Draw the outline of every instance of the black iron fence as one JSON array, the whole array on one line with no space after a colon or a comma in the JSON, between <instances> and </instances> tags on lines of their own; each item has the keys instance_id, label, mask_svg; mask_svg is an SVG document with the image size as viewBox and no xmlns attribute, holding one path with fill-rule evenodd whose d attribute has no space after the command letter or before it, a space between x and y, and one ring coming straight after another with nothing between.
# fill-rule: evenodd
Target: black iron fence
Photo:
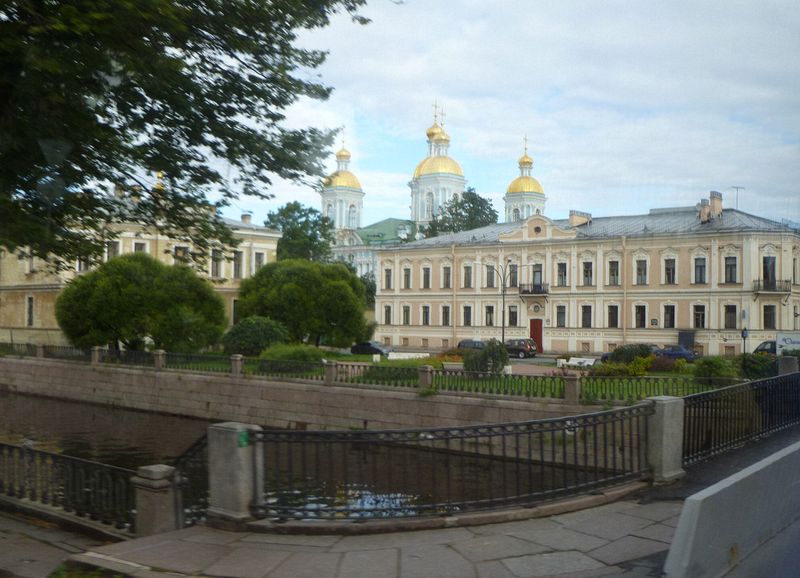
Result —
<instances>
[{"instance_id":1,"label":"black iron fence","mask_svg":"<svg viewBox=\"0 0 800 578\"><path fill-rule=\"evenodd\" d=\"M307 431L267 430L250 432L256 459L256 494L253 505L253 515L283 519L327 519L412 517L535 504L545 500L572 495L642 477L647 471L646 451L647 417L655 411L650 403L616 410L547 420L465 427L374 431Z\"/></svg>"},{"instance_id":2,"label":"black iron fence","mask_svg":"<svg viewBox=\"0 0 800 578\"><path fill-rule=\"evenodd\" d=\"M749 440L755 439L800 423L800 373L794 373L728 387L714 391L692 395L685 398L684 423L683 462L688 465L734 448Z\"/></svg>"},{"instance_id":3,"label":"black iron fence","mask_svg":"<svg viewBox=\"0 0 800 578\"><path fill-rule=\"evenodd\" d=\"M25 343L0 343L0 354L7 355L34 356L36 355L36 345Z\"/></svg>"},{"instance_id":4,"label":"black iron fence","mask_svg":"<svg viewBox=\"0 0 800 578\"><path fill-rule=\"evenodd\" d=\"M335 381L341 383L356 383L372 385L385 385L397 387L418 387L420 371L418 367L389 366L373 365L365 363L345 363L337 362L336 366Z\"/></svg>"},{"instance_id":5,"label":"black iron fence","mask_svg":"<svg viewBox=\"0 0 800 578\"><path fill-rule=\"evenodd\" d=\"M318 361L271 360L267 360L256 358L246 358L244 363L245 373L266 377L281 378L290 378L320 381L324 379L324 368L322 362Z\"/></svg>"},{"instance_id":6,"label":"black iron fence","mask_svg":"<svg viewBox=\"0 0 800 578\"><path fill-rule=\"evenodd\" d=\"M132 365L148 367L153 367L155 363L153 353L148 351L143 351L111 349L103 349L100 354L100 363L114 363L126 365Z\"/></svg>"},{"instance_id":7,"label":"black iron fence","mask_svg":"<svg viewBox=\"0 0 800 578\"><path fill-rule=\"evenodd\" d=\"M208 472L208 445L207 436L203 435L190 446L173 464L179 477L181 501L179 505L180 511L178 517L179 522L184 528L205 522L209 495Z\"/></svg>"},{"instance_id":8,"label":"black iron fence","mask_svg":"<svg viewBox=\"0 0 800 578\"><path fill-rule=\"evenodd\" d=\"M68 346L50 345L43 345L43 357L48 358L80 361L91 362L91 349L85 349Z\"/></svg>"},{"instance_id":9,"label":"black iron fence","mask_svg":"<svg viewBox=\"0 0 800 578\"><path fill-rule=\"evenodd\" d=\"M122 532L133 533L134 517L134 492L131 481L134 471L73 457L0 443L0 494L58 508L81 517L85 517L113 527Z\"/></svg>"},{"instance_id":10,"label":"black iron fence","mask_svg":"<svg viewBox=\"0 0 800 578\"><path fill-rule=\"evenodd\" d=\"M648 397L664 395L680 397L725 387L743 381L737 378L696 378L692 376L644 376L640 377L624 376L585 376L580 379L581 389L581 398L586 403L622 401L634 402L642 400Z\"/></svg>"},{"instance_id":11,"label":"black iron fence","mask_svg":"<svg viewBox=\"0 0 800 578\"><path fill-rule=\"evenodd\" d=\"M165 355L165 364L167 368L216 373L230 373L231 369L230 357L225 355L195 354L174 353L168 352Z\"/></svg>"},{"instance_id":12,"label":"black iron fence","mask_svg":"<svg viewBox=\"0 0 800 578\"><path fill-rule=\"evenodd\" d=\"M468 372L457 370L435 370L433 374L433 386L435 390L529 397L552 398L560 399L564 397L564 376L520 375L497 374L482 372Z\"/></svg>"}]
</instances>

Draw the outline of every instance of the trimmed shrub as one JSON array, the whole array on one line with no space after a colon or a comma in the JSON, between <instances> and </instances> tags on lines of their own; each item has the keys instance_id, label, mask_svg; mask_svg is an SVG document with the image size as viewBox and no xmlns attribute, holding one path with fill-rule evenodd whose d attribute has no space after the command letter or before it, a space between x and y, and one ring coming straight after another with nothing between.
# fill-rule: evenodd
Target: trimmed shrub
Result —
<instances>
[{"instance_id":1,"label":"trimmed shrub","mask_svg":"<svg viewBox=\"0 0 800 578\"><path fill-rule=\"evenodd\" d=\"M703 357L698 359L694 362L692 371L695 377L695 381L701 384L705 384L710 385L715 383L715 379L724 378L732 378L737 376L738 372L736 368L729 359L713 356L715 357Z\"/></svg>"},{"instance_id":2,"label":"trimmed shrub","mask_svg":"<svg viewBox=\"0 0 800 578\"><path fill-rule=\"evenodd\" d=\"M650 367L650 372L672 372L676 371L676 360L671 358L665 357L661 357L653 356L653 358Z\"/></svg>"},{"instance_id":3,"label":"trimmed shrub","mask_svg":"<svg viewBox=\"0 0 800 578\"><path fill-rule=\"evenodd\" d=\"M285 344L278 344L270 347L261 352L259 358L264 360L281 361L312 361L321 362L325 355L323 351L313 346L301 344L295 344L291 345Z\"/></svg>"},{"instance_id":4,"label":"trimmed shrub","mask_svg":"<svg viewBox=\"0 0 800 578\"><path fill-rule=\"evenodd\" d=\"M619 363L629 363L638 358L645 358L651 355L651 346L644 344L631 344L618 347L610 354L609 361Z\"/></svg>"},{"instance_id":5,"label":"trimmed shrub","mask_svg":"<svg viewBox=\"0 0 800 578\"><path fill-rule=\"evenodd\" d=\"M484 349L464 352L464 369L469 372L488 372L496 374L502 373L503 369L508 363L508 354L503 344L495 340L490 340Z\"/></svg>"},{"instance_id":6,"label":"trimmed shrub","mask_svg":"<svg viewBox=\"0 0 800 578\"><path fill-rule=\"evenodd\" d=\"M636 357L627 366L629 375L634 376L645 376L650 368L654 358L653 354L646 357Z\"/></svg>"},{"instance_id":7,"label":"trimmed shrub","mask_svg":"<svg viewBox=\"0 0 800 578\"><path fill-rule=\"evenodd\" d=\"M625 376L629 375L628 370L628 366L622 363L608 362L596 364L589 369L589 373L591 376L608 377Z\"/></svg>"},{"instance_id":8,"label":"trimmed shrub","mask_svg":"<svg viewBox=\"0 0 800 578\"><path fill-rule=\"evenodd\" d=\"M257 316L252 316L244 319L229 329L222 339L225 353L230 354L240 354L248 356L257 356L265 349L273 344L284 343L288 337L288 332L282 324L269 318Z\"/></svg>"},{"instance_id":9,"label":"trimmed shrub","mask_svg":"<svg viewBox=\"0 0 800 578\"><path fill-rule=\"evenodd\" d=\"M749 379L760 379L773 376L777 374L777 357L771 355L746 353L736 358L736 362L738 369L740 375Z\"/></svg>"}]
</instances>

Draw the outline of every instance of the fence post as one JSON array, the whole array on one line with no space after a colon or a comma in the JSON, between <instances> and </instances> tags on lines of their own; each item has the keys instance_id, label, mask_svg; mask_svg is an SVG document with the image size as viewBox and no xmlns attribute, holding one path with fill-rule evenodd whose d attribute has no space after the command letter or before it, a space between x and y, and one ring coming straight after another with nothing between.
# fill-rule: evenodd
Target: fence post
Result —
<instances>
[{"instance_id":1,"label":"fence post","mask_svg":"<svg viewBox=\"0 0 800 578\"><path fill-rule=\"evenodd\" d=\"M337 375L337 367L338 365L336 361L323 360L324 370L324 385L332 385L335 383Z\"/></svg>"},{"instance_id":2,"label":"fence post","mask_svg":"<svg viewBox=\"0 0 800 578\"><path fill-rule=\"evenodd\" d=\"M798 372L798 361L800 361L797 356L779 356L778 359L779 369L778 374L783 375Z\"/></svg>"},{"instance_id":3,"label":"fence post","mask_svg":"<svg viewBox=\"0 0 800 578\"><path fill-rule=\"evenodd\" d=\"M263 491L263 488L254 488L255 470L255 462L254 448L249 441L249 431L254 430L261 430L261 426L232 422L213 424L208 430L208 441L209 505L207 516L210 524L219 527L235 529L251 518L250 507L256 491Z\"/></svg>"},{"instance_id":4,"label":"fence post","mask_svg":"<svg viewBox=\"0 0 800 578\"><path fill-rule=\"evenodd\" d=\"M39 358L44 358L45 354L44 344L36 344L36 357Z\"/></svg>"},{"instance_id":5,"label":"fence post","mask_svg":"<svg viewBox=\"0 0 800 578\"><path fill-rule=\"evenodd\" d=\"M154 368L157 370L163 370L166 365L166 352L161 349L153 350Z\"/></svg>"},{"instance_id":6,"label":"fence post","mask_svg":"<svg viewBox=\"0 0 800 578\"><path fill-rule=\"evenodd\" d=\"M419 367L419 381L418 386L421 388L431 388L433 385L433 367L428 365L424 365Z\"/></svg>"},{"instance_id":7,"label":"fence post","mask_svg":"<svg viewBox=\"0 0 800 578\"><path fill-rule=\"evenodd\" d=\"M102 346L93 346L91 349L91 364L94 365L101 363L102 355Z\"/></svg>"},{"instance_id":8,"label":"fence post","mask_svg":"<svg viewBox=\"0 0 800 578\"><path fill-rule=\"evenodd\" d=\"M657 484L663 484L672 482L684 476L683 462L684 399L680 397L664 396L647 397L655 406L655 413L648 417L647 432L647 461L653 473L653 481Z\"/></svg>"},{"instance_id":9,"label":"fence post","mask_svg":"<svg viewBox=\"0 0 800 578\"><path fill-rule=\"evenodd\" d=\"M240 354L233 354L230 356L231 372L232 377L242 377L243 373L244 361L244 356Z\"/></svg>"},{"instance_id":10,"label":"fence post","mask_svg":"<svg viewBox=\"0 0 800 578\"><path fill-rule=\"evenodd\" d=\"M572 404L579 404L581 400L581 388L580 377L576 374L569 374L564 375L564 383L565 387L564 392L564 397L565 403Z\"/></svg>"},{"instance_id":11,"label":"fence post","mask_svg":"<svg viewBox=\"0 0 800 578\"><path fill-rule=\"evenodd\" d=\"M136 535L140 537L180 529L179 508L175 505L180 498L174 467L166 465L140 466L131 481L135 491L136 518L135 523Z\"/></svg>"}]
</instances>

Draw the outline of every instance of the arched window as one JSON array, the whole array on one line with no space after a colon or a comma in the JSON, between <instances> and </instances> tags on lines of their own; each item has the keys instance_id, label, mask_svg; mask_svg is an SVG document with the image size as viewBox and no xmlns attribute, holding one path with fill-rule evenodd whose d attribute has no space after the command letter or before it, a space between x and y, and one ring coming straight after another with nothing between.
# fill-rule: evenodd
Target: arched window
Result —
<instances>
[{"instance_id":1,"label":"arched window","mask_svg":"<svg viewBox=\"0 0 800 578\"><path fill-rule=\"evenodd\" d=\"M326 212L326 216L333 222L335 220L334 217L334 210L333 205L329 203L327 206Z\"/></svg>"},{"instance_id":2,"label":"arched window","mask_svg":"<svg viewBox=\"0 0 800 578\"><path fill-rule=\"evenodd\" d=\"M357 227L356 226L356 208L354 205L350 205L348 215L348 227L353 228Z\"/></svg>"},{"instance_id":3,"label":"arched window","mask_svg":"<svg viewBox=\"0 0 800 578\"><path fill-rule=\"evenodd\" d=\"M432 219L433 211L433 196L432 192L426 193L424 211L425 209L425 219Z\"/></svg>"},{"instance_id":4,"label":"arched window","mask_svg":"<svg viewBox=\"0 0 800 578\"><path fill-rule=\"evenodd\" d=\"M512 220L514 221L518 221L522 218L520 216L520 212L519 208L514 208L513 211L512 216Z\"/></svg>"}]
</instances>

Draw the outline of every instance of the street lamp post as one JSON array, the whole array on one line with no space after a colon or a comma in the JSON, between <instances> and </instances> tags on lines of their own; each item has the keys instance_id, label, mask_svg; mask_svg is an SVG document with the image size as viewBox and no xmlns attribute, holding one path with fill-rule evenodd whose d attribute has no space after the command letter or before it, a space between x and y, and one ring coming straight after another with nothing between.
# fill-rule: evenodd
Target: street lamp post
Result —
<instances>
[{"instance_id":1,"label":"street lamp post","mask_svg":"<svg viewBox=\"0 0 800 578\"><path fill-rule=\"evenodd\" d=\"M508 259L505 264L496 266L487 264L487 267L491 268L500 277L501 287L501 343L505 343L504 333L505 335L505 318L506 314L505 305L505 298L508 285L508 276L510 272L510 266L512 260Z\"/></svg>"}]
</instances>

